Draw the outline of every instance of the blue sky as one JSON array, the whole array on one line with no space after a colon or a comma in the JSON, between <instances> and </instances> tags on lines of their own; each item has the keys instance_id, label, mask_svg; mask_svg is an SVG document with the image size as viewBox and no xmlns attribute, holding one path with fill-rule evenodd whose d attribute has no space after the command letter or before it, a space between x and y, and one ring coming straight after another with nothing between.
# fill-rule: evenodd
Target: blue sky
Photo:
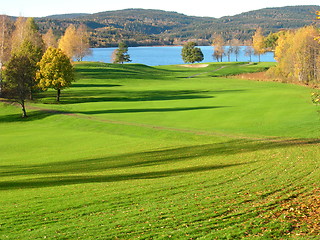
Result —
<instances>
[{"instance_id":1,"label":"blue sky","mask_svg":"<svg viewBox=\"0 0 320 240\"><path fill-rule=\"evenodd\" d=\"M188 15L201 16L220 17L230 15L234 15L239 13L257 9L269 7L276 7L298 5L320 5L320 0L271 0L267 1L259 0L221 0L223 1L207 0L192 1L186 0L162 0L158 1L152 0L74 0L0 0L0 14L5 14L13 16L38 17L56 14L69 13L93 13L112 10L117 10L129 8L162 9L160 10L174 11Z\"/></svg>"}]
</instances>

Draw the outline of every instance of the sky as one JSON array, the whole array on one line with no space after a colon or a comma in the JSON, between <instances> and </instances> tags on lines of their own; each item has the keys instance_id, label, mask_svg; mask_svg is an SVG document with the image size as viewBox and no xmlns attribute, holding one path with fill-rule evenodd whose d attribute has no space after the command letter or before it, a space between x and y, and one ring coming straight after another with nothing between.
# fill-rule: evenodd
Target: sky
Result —
<instances>
[{"instance_id":1,"label":"sky","mask_svg":"<svg viewBox=\"0 0 320 240\"><path fill-rule=\"evenodd\" d=\"M118 10L131 8L157 9L177 12L192 16L201 16L214 17L218 18L224 16L229 16L253 10L270 7L277 7L299 5L315 5L320 6L320 0L270 0L266 1L262 0L224 0L220 1L210 0L201 0L197 1L187 0L118 0L37 0L0 0L0 14L4 14L12 16L37 17L40 17L57 14L72 13L94 13L113 10Z\"/></svg>"}]
</instances>

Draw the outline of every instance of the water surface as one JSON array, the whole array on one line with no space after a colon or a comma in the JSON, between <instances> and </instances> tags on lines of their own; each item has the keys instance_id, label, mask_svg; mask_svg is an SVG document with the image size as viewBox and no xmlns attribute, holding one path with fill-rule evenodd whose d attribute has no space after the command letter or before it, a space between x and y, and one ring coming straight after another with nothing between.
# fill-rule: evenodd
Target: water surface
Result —
<instances>
[{"instance_id":1,"label":"water surface","mask_svg":"<svg viewBox=\"0 0 320 240\"><path fill-rule=\"evenodd\" d=\"M165 46L163 47L130 47L128 52L133 63L139 63L151 66L166 65L183 64L184 62L182 61L181 54L182 46ZM92 55L88 56L83 59L85 61L98 61L102 62L111 63L111 56L113 52L116 48L92 48ZM200 46L201 49L204 55L204 62L216 62L212 55L213 53L213 46ZM261 55L261 62L274 62L274 55L271 51ZM238 57L238 61L245 62L250 61L250 57L244 55L245 47L241 47L240 55L239 53ZM258 62L258 56L253 55L251 61L254 62ZM231 61L236 61L236 57L233 53L231 56ZM223 61L228 61L228 57L223 57Z\"/></svg>"}]
</instances>

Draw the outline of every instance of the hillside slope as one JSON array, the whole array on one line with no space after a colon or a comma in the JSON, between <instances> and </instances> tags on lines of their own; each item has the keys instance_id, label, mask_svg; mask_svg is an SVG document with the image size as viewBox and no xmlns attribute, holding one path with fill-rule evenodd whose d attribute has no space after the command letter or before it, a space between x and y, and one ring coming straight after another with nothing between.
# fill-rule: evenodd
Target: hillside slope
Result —
<instances>
[{"instance_id":1,"label":"hillside slope","mask_svg":"<svg viewBox=\"0 0 320 240\"><path fill-rule=\"evenodd\" d=\"M257 27L262 27L266 34L270 32L275 32L281 29L294 29L315 23L315 11L320 9L320 6L288 6L290 7L272 8L268 8L247 12L233 16L229 16L220 18L200 17L189 16L175 12L170 12L159 10L135 9L127 9L123 10L102 12L93 14L75 14L55 15L37 19L38 24L43 32L47 31L50 27L54 29L57 35L61 35L67 26L72 23L77 24L83 23L87 25L91 32L91 46L98 47L116 46L119 40L126 40L130 46L149 45L169 45L178 44L189 39L196 39L199 43L204 45L209 44L213 34L218 33L222 33L226 40L237 38L242 40L249 39L253 34Z\"/></svg>"}]
</instances>

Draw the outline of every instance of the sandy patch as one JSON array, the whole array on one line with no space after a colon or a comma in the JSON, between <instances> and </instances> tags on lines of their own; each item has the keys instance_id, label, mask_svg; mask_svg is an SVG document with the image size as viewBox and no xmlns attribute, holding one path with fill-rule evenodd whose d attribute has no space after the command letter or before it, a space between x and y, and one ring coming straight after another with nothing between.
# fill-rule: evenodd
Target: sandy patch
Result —
<instances>
[{"instance_id":1,"label":"sandy patch","mask_svg":"<svg viewBox=\"0 0 320 240\"><path fill-rule=\"evenodd\" d=\"M204 68L209 66L209 64L186 64L182 65L178 65L182 67L195 68Z\"/></svg>"}]
</instances>

